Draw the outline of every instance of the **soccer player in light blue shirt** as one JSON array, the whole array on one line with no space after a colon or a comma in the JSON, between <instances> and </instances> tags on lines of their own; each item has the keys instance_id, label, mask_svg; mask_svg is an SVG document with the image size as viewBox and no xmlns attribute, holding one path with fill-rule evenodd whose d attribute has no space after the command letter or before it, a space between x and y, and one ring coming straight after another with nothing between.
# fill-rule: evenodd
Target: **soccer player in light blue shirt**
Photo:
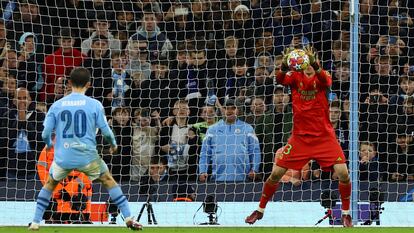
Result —
<instances>
[{"instance_id":1,"label":"soccer player in light blue shirt","mask_svg":"<svg viewBox=\"0 0 414 233\"><path fill-rule=\"evenodd\" d=\"M92 180L99 180L108 191L113 201L119 208L124 217L127 227L133 230L140 230L143 226L132 219L128 202L121 189L110 174L107 166L99 156L96 149L96 135L97 129L100 129L105 138L111 145L111 152L117 151L117 146L113 132L111 130L105 117L103 106L100 102L84 95L90 84L90 74L88 70L84 68L76 68L71 72L70 79L72 86L72 93L53 104L47 114L44 123L44 128L42 136L47 145L47 149L53 147L51 136L54 130L56 139L54 160L49 171L49 178L38 195L34 219L30 225L28 230L39 230L39 224L48 205L53 191L59 182L65 178L71 171L75 169L86 174Z\"/></svg>"}]
</instances>

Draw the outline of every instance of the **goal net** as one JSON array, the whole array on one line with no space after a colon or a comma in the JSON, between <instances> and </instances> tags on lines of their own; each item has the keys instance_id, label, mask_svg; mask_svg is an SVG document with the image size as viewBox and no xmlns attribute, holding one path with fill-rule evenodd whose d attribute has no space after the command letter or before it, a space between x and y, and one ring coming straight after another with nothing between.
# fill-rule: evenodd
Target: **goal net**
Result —
<instances>
[{"instance_id":1,"label":"goal net","mask_svg":"<svg viewBox=\"0 0 414 233\"><path fill-rule=\"evenodd\" d=\"M257 207L264 182L271 173L276 151L287 143L293 127L293 115L290 89L276 82L275 76L281 67L283 49L312 46L317 53L322 67L332 74L333 85L327 92L330 120L347 159L358 166L351 168L353 188L358 194L352 199L355 222L399 226L413 226L414 166L414 59L414 2L406 0L362 0L358 1L332 0L106 0L1 0L0 39L0 198L0 225L24 225L31 221L37 195L47 178L54 152L45 150L41 134L46 113L52 104L71 92L69 74L75 67L86 67L91 73L91 86L85 94L101 102L119 147L118 152L111 155L101 133L97 133L98 151L129 200L136 217L143 211L141 222L146 226L148 205L142 204L150 202L157 224L181 226L199 224L245 225L244 218ZM313 225L325 215L326 209L333 209L334 218L321 224L337 224L340 208L337 175L322 169L312 160L302 170L288 170L260 225ZM46 223L77 223L92 222L96 224L122 223L122 219L105 189L78 171L74 171L56 187L44 218ZM358 128L351 128L350 113L351 106L358 111ZM354 79L358 86L358 100L351 101L350 85ZM351 71L351 55L357 56L357 73ZM352 41L351 32L357 28L358 40ZM358 132L357 140L350 141L351 132ZM359 18L354 17L352 9L359 9ZM349 149L352 144L359 150L353 152ZM65 131L79 136L75 126L74 132Z\"/></svg>"}]
</instances>

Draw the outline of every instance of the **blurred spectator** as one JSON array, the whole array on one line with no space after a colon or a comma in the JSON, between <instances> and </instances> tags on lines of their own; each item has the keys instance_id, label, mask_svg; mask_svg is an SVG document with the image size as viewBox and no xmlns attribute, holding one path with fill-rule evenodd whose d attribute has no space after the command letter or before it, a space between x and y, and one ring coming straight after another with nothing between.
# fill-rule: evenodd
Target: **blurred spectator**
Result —
<instances>
[{"instance_id":1,"label":"blurred spectator","mask_svg":"<svg viewBox=\"0 0 414 233\"><path fill-rule=\"evenodd\" d=\"M230 99L225 102L225 119L208 128L207 133L202 145L199 164L199 179L202 183L206 181L210 175L212 181L225 182L243 182L248 178L252 180L259 178L260 161L261 159L259 142L251 125L237 119L238 111L234 100ZM208 173L211 166L211 174Z\"/></svg>"},{"instance_id":2,"label":"blurred spectator","mask_svg":"<svg viewBox=\"0 0 414 233\"><path fill-rule=\"evenodd\" d=\"M6 84L8 72L7 71L5 68L0 67L0 86L2 86L5 82Z\"/></svg>"},{"instance_id":3,"label":"blurred spectator","mask_svg":"<svg viewBox=\"0 0 414 233\"><path fill-rule=\"evenodd\" d=\"M259 66L261 67L256 67L255 72L255 80L247 87L246 96L249 100L250 99L255 96L261 96L264 98L265 104L271 104L272 102L272 98L274 90L274 82L269 76L270 72L263 66Z\"/></svg>"},{"instance_id":4,"label":"blurred spectator","mask_svg":"<svg viewBox=\"0 0 414 233\"><path fill-rule=\"evenodd\" d=\"M330 121L335 131L336 136L345 154L345 157L348 158L349 148L349 128L347 124L341 120L342 113L342 109L341 102L339 101L332 101L330 104L330 109L329 107L330 115L329 113L330 119Z\"/></svg>"},{"instance_id":5,"label":"blurred spectator","mask_svg":"<svg viewBox=\"0 0 414 233\"><path fill-rule=\"evenodd\" d=\"M105 0L92 0L90 1L85 1L84 3L86 11L87 9L88 14L88 18L94 18L101 13L105 13L107 16L108 17L112 16L113 10L113 4L111 1Z\"/></svg>"},{"instance_id":6,"label":"blurred spectator","mask_svg":"<svg viewBox=\"0 0 414 233\"><path fill-rule=\"evenodd\" d=\"M332 53L331 58L323 62L323 67L327 70L335 71L345 63L346 65L348 62L348 67L349 69L350 53L350 47L349 43L345 43L341 41L337 40L334 40L332 46ZM322 56L326 55L327 51L320 51L322 52ZM366 66L366 64L361 64L361 66Z\"/></svg>"},{"instance_id":7,"label":"blurred spectator","mask_svg":"<svg viewBox=\"0 0 414 233\"><path fill-rule=\"evenodd\" d=\"M389 104L393 104L402 105L405 99L406 99L409 97L414 95L414 77L412 76L401 76L399 80L399 84L398 93L395 95L391 96L389 100Z\"/></svg>"},{"instance_id":8,"label":"blurred spectator","mask_svg":"<svg viewBox=\"0 0 414 233\"><path fill-rule=\"evenodd\" d=\"M22 87L26 88L29 92L33 101L44 100L44 96L41 95L41 91L44 85L44 80L42 70L43 55L37 52L36 53L36 48L39 43L38 38L33 33L27 32L22 35L19 41L20 49L18 57L17 82L18 87Z\"/></svg>"},{"instance_id":9,"label":"blurred spectator","mask_svg":"<svg viewBox=\"0 0 414 233\"><path fill-rule=\"evenodd\" d=\"M263 31L260 36L256 37L255 46L255 52L256 56L263 53L266 54L274 55L275 54L274 39L272 32L269 30L265 30L267 31Z\"/></svg>"},{"instance_id":10,"label":"blurred spectator","mask_svg":"<svg viewBox=\"0 0 414 233\"><path fill-rule=\"evenodd\" d=\"M145 79L149 79L151 75L151 65L149 62L147 46L147 42L134 41L130 41L127 48L128 59L129 59L126 69L126 70L130 75L134 75L135 72L141 72L145 75L144 76Z\"/></svg>"},{"instance_id":11,"label":"blurred spectator","mask_svg":"<svg viewBox=\"0 0 414 233\"><path fill-rule=\"evenodd\" d=\"M302 49L307 46L310 45L311 41L310 43L309 39L301 34L297 34L293 36L291 41L290 41L288 45L290 48L301 49Z\"/></svg>"},{"instance_id":12,"label":"blurred spectator","mask_svg":"<svg viewBox=\"0 0 414 233\"><path fill-rule=\"evenodd\" d=\"M167 160L163 157L156 155L151 158L149 167L143 176L141 176L139 189L139 193L142 194L152 194L156 193L155 187L153 187L155 183L156 184L165 179L166 175L167 165Z\"/></svg>"},{"instance_id":13,"label":"blurred spectator","mask_svg":"<svg viewBox=\"0 0 414 233\"><path fill-rule=\"evenodd\" d=\"M9 73L7 78L6 76L6 81L4 82L0 91L0 130L6 130L6 128L2 128L2 126L4 126L2 122L7 122L8 120L7 116L9 115L5 114L13 105L14 97L16 90L17 85L15 84L17 83L14 75L10 74ZM2 164L0 167L0 180L6 179L7 169L7 154L9 153L1 153L0 156L0 164ZM0 134L0 140L2 149L7 149L2 147L4 146L8 146L2 142L7 139L1 137L5 136Z\"/></svg>"},{"instance_id":14,"label":"blurred spectator","mask_svg":"<svg viewBox=\"0 0 414 233\"><path fill-rule=\"evenodd\" d=\"M167 57L169 52L173 47L170 41L165 34L161 32L159 27L157 25L157 21L155 13L151 11L144 11L144 14L142 22L142 26L139 27L137 33L136 33L130 37L129 42L130 43L134 41L145 42L147 43L147 49L149 52L149 61L156 61L160 56Z\"/></svg>"},{"instance_id":15,"label":"blurred spectator","mask_svg":"<svg viewBox=\"0 0 414 233\"><path fill-rule=\"evenodd\" d=\"M372 86L368 96L366 98L364 103L360 103L359 113L360 111L359 120L360 140L366 140L374 142L378 142L378 152L383 153L387 151L387 145L389 141L392 137L389 133L392 126L391 123L395 121L396 113L389 115L388 116L388 112L392 112L388 104L388 100L379 89L378 85Z\"/></svg>"},{"instance_id":16,"label":"blurred spectator","mask_svg":"<svg viewBox=\"0 0 414 233\"><path fill-rule=\"evenodd\" d=\"M234 98L238 96L241 89L248 87L253 81L251 76L252 72L248 67L246 63L246 59L240 57L236 59L236 61L232 68L232 72L228 72L226 80L219 80L221 81L225 81L225 83L219 83L218 86L219 88L217 97L221 98L225 97L226 98Z\"/></svg>"},{"instance_id":17,"label":"blurred spectator","mask_svg":"<svg viewBox=\"0 0 414 233\"><path fill-rule=\"evenodd\" d=\"M337 62L335 65L335 72L333 76L333 81L332 85L331 90L337 95L338 99L343 99L349 95L350 85L350 65L348 62L342 61L344 62Z\"/></svg>"},{"instance_id":18,"label":"blurred spectator","mask_svg":"<svg viewBox=\"0 0 414 233\"><path fill-rule=\"evenodd\" d=\"M393 72L398 73L399 67L402 67L408 60L408 53L405 42L402 40L397 36L389 36L388 39L387 44L386 44L384 53L390 56L392 65L393 65Z\"/></svg>"},{"instance_id":19,"label":"blurred spectator","mask_svg":"<svg viewBox=\"0 0 414 233\"><path fill-rule=\"evenodd\" d=\"M133 12L135 13L135 20L140 21L142 21L144 17L146 11L151 12L153 12L155 15L157 20L160 21L162 20L162 16L163 12L162 12L160 3L158 1L152 0L141 0L139 1L132 1Z\"/></svg>"},{"instance_id":20,"label":"blurred spectator","mask_svg":"<svg viewBox=\"0 0 414 233\"><path fill-rule=\"evenodd\" d=\"M250 12L249 8L245 5L239 5L233 9L231 20L227 22L227 25L225 25L225 30L226 36L234 36L239 39L239 50L240 55L246 58L249 65L253 64L254 60L252 60L254 53L254 38L257 32L253 26L253 22L250 16Z\"/></svg>"},{"instance_id":21,"label":"blurred spectator","mask_svg":"<svg viewBox=\"0 0 414 233\"><path fill-rule=\"evenodd\" d=\"M236 7L242 4L242 0L229 0L227 3L227 8L224 9L231 11L234 11Z\"/></svg>"},{"instance_id":22,"label":"blurred spectator","mask_svg":"<svg viewBox=\"0 0 414 233\"><path fill-rule=\"evenodd\" d=\"M169 75L168 62L166 58L161 58L162 60L154 62L152 65L152 77L148 80L144 80L141 84L141 101L140 106L147 108L149 107L153 110L158 110L162 119L170 115L170 111L178 95L178 90L175 86L174 81L169 79ZM132 100L137 97L132 96Z\"/></svg>"},{"instance_id":23,"label":"blurred spectator","mask_svg":"<svg viewBox=\"0 0 414 233\"><path fill-rule=\"evenodd\" d=\"M108 95L112 91L110 87L112 86L112 74L110 52L108 38L102 36L96 36L92 39L91 46L92 49L88 52L88 56L83 60L82 66L88 69L91 74L91 87L87 90L86 95L93 97L101 102L103 101L104 97Z\"/></svg>"},{"instance_id":24,"label":"blurred spectator","mask_svg":"<svg viewBox=\"0 0 414 233\"><path fill-rule=\"evenodd\" d=\"M206 135L207 129L211 126L215 124L217 120L217 115L215 107L207 105L202 107L200 116L203 121L198 123L193 124L189 130L188 135L189 139L195 142L194 144L196 153L196 156L189 157L189 165L190 163L189 170L190 180L194 179L191 177L197 176L197 172L202 143Z\"/></svg>"},{"instance_id":25,"label":"blurred spectator","mask_svg":"<svg viewBox=\"0 0 414 233\"><path fill-rule=\"evenodd\" d=\"M246 117L244 117L244 121L249 124L255 129L257 125L262 124L263 124L264 116L267 110L267 106L263 97L259 96L256 96L251 99L250 107L249 108L250 110Z\"/></svg>"},{"instance_id":26,"label":"blurred spectator","mask_svg":"<svg viewBox=\"0 0 414 233\"><path fill-rule=\"evenodd\" d=\"M203 121L192 125L189 132L189 136L191 139L195 137L196 137L197 144L201 147L201 145L206 135L207 129L211 126L215 124L217 120L217 115L216 110L214 106L207 105L202 107L201 115L200 115L203 120Z\"/></svg>"},{"instance_id":27,"label":"blurred spectator","mask_svg":"<svg viewBox=\"0 0 414 233\"><path fill-rule=\"evenodd\" d=\"M398 128L396 140L393 144L389 151L387 159L387 176L386 178L390 181L414 181L414 160L413 141L413 137L412 132L408 132L407 127Z\"/></svg>"},{"instance_id":28,"label":"blurred spectator","mask_svg":"<svg viewBox=\"0 0 414 233\"><path fill-rule=\"evenodd\" d=\"M220 30L221 26L219 22L212 17L214 17L213 13L214 13L212 8L215 3L209 0L194 0L191 4L191 10L189 19L194 25L195 38L201 38L208 41L212 40L212 41L224 38L223 37L223 31ZM216 4L219 5L221 4Z\"/></svg>"},{"instance_id":29,"label":"blurred spectator","mask_svg":"<svg viewBox=\"0 0 414 233\"><path fill-rule=\"evenodd\" d=\"M410 132L414 131L414 98L413 96L409 96L405 98L404 99L400 106L399 104L396 108L396 112L389 112L390 116L392 114L397 114L396 121L394 122L390 122L389 131L390 136L394 134L398 128L400 126L404 126L408 128L406 129ZM392 121L396 118L392 117Z\"/></svg>"},{"instance_id":30,"label":"blurred spectator","mask_svg":"<svg viewBox=\"0 0 414 233\"><path fill-rule=\"evenodd\" d=\"M368 181L372 182L375 181L379 181L380 177L380 166L379 157L376 149L375 144L365 141L360 143L359 160L359 180L362 181Z\"/></svg>"},{"instance_id":31,"label":"blurred spectator","mask_svg":"<svg viewBox=\"0 0 414 233\"><path fill-rule=\"evenodd\" d=\"M293 118L291 105L289 104L290 100L289 94L287 88L281 85L277 85L273 97L273 103L271 109L264 115L263 124L256 125L255 131L260 143L260 147L263 154L262 157L262 165L261 170L264 174L265 180L271 173L274 160L274 154L277 149L282 147L286 143L292 129L293 124L292 123Z\"/></svg>"},{"instance_id":32,"label":"blurred spectator","mask_svg":"<svg viewBox=\"0 0 414 233\"><path fill-rule=\"evenodd\" d=\"M198 122L199 109L204 105L205 99L207 95L207 84L210 79L211 81L212 73L213 72L209 72L205 48L197 50L193 50L189 52L189 65L185 71L179 73L178 84L179 98L184 98L187 100L190 107L190 113L189 124L192 124Z\"/></svg>"},{"instance_id":33,"label":"blurred spectator","mask_svg":"<svg viewBox=\"0 0 414 233\"><path fill-rule=\"evenodd\" d=\"M217 96L222 99L225 95L225 86L228 74L233 72L232 70L234 65L235 65L237 53L239 48L239 41L235 36L230 36L225 38L224 43L225 51L224 49L224 54L219 54L215 66L214 66L217 70L216 80L214 81L214 85L217 89Z\"/></svg>"},{"instance_id":34,"label":"blurred spectator","mask_svg":"<svg viewBox=\"0 0 414 233\"><path fill-rule=\"evenodd\" d=\"M185 100L177 100L174 105L173 113L174 117L170 124L161 128L159 145L161 150L159 155L167 156L168 158L169 176L170 180L187 181L188 177L188 169L190 165L188 162L190 156L195 156L194 154L190 154L190 142L188 134L190 127L188 124L188 119L190 112L188 104Z\"/></svg>"},{"instance_id":35,"label":"blurred spectator","mask_svg":"<svg viewBox=\"0 0 414 233\"><path fill-rule=\"evenodd\" d=\"M118 107L126 107L126 99L127 97L126 92L130 89L131 85L131 77L127 74L125 70L125 66L123 62L122 54L118 52L113 52L111 56L112 76L112 91L106 94L106 100L104 106L106 106L108 110L112 108L112 110ZM104 86L105 89L109 87ZM108 111L107 114L111 112Z\"/></svg>"},{"instance_id":36,"label":"blurred spectator","mask_svg":"<svg viewBox=\"0 0 414 233\"><path fill-rule=\"evenodd\" d=\"M34 180L36 173L35 169L37 156L44 145L41 135L43 128L42 124L45 117L44 113L35 110L35 104L32 100L27 89L23 88L18 88L14 97L13 105L4 115L1 122L1 126L2 130L0 130L1 139L1 148L7 148L7 155L8 161L7 165L8 169L8 177L13 178L29 180Z\"/></svg>"},{"instance_id":37,"label":"blurred spectator","mask_svg":"<svg viewBox=\"0 0 414 233\"><path fill-rule=\"evenodd\" d=\"M70 28L73 32L76 38L80 38L85 39L89 37L87 11L85 8L85 1L75 0L66 0L64 1L57 1L58 13L58 20L52 20L52 26L59 28Z\"/></svg>"},{"instance_id":38,"label":"blurred spectator","mask_svg":"<svg viewBox=\"0 0 414 233\"><path fill-rule=\"evenodd\" d=\"M3 63L1 67L7 70L8 70L9 73L14 73L12 74L17 75L17 70L19 61L18 60L17 53L15 50L9 49L5 52Z\"/></svg>"},{"instance_id":39,"label":"blurred spectator","mask_svg":"<svg viewBox=\"0 0 414 233\"><path fill-rule=\"evenodd\" d=\"M255 68L261 67L265 67L269 74L273 72L274 67L274 63L273 56L271 53L267 52L263 52L258 54L257 55L254 65Z\"/></svg>"},{"instance_id":40,"label":"blurred spectator","mask_svg":"<svg viewBox=\"0 0 414 233\"><path fill-rule=\"evenodd\" d=\"M1 119L0 120L3 120L4 114L6 112L10 109L13 104L14 97L17 86L17 82L15 76L15 75L9 73L6 78L6 79L3 83L0 93L0 115Z\"/></svg>"},{"instance_id":41,"label":"blurred spectator","mask_svg":"<svg viewBox=\"0 0 414 233\"><path fill-rule=\"evenodd\" d=\"M45 66L44 70L45 74L45 83L46 99L54 99L54 85L56 81L59 77L65 78L65 76L69 75L73 68L81 65L83 57L80 51L73 47L75 42L73 35L70 29L62 29L60 32L60 36L58 40L60 48L53 53L45 58Z\"/></svg>"},{"instance_id":42,"label":"blurred spectator","mask_svg":"<svg viewBox=\"0 0 414 233\"><path fill-rule=\"evenodd\" d=\"M115 5L116 22L115 29L115 37L121 41L121 48L125 48L127 44L128 40L129 37L134 33L135 33L138 27L139 23L136 21L134 13L131 2L117 2Z\"/></svg>"},{"instance_id":43,"label":"blurred spectator","mask_svg":"<svg viewBox=\"0 0 414 233\"><path fill-rule=\"evenodd\" d=\"M185 78L185 77L188 73L188 68L191 64L190 65L191 61L189 58L189 53L188 49L194 50L193 45L194 44L190 43L182 42L184 43L178 43L177 46L176 51L175 58L170 64L170 69L169 76L172 78L181 77ZM208 70L211 72L212 68ZM197 51L194 52L197 53Z\"/></svg>"},{"instance_id":44,"label":"blurred spectator","mask_svg":"<svg viewBox=\"0 0 414 233\"><path fill-rule=\"evenodd\" d=\"M82 54L87 55L89 54L91 49L93 49L93 45L94 39L99 37L103 37L107 38L108 44L110 51L119 52L121 49L121 44L119 40L114 38L114 37L109 30L111 26L111 22L108 22L107 16L105 12L99 12L96 16L96 20L94 20L93 25L94 30L95 30L90 37L82 42L81 49Z\"/></svg>"},{"instance_id":45,"label":"blurred spectator","mask_svg":"<svg viewBox=\"0 0 414 233\"><path fill-rule=\"evenodd\" d=\"M191 14L190 9L186 6L180 3L173 3L169 9L164 15L165 27L166 35L167 37L175 47L176 43L181 43L189 39L193 39L195 37L194 24L191 20Z\"/></svg>"},{"instance_id":46,"label":"blurred spectator","mask_svg":"<svg viewBox=\"0 0 414 233\"><path fill-rule=\"evenodd\" d=\"M388 56L380 56L375 59L374 71L371 73L363 74L361 77L361 84L360 89L361 97L361 101L365 100L368 92L371 88L372 85L377 86L382 93L386 97L396 94L398 90L398 77L393 74L391 60Z\"/></svg>"},{"instance_id":47,"label":"blurred spectator","mask_svg":"<svg viewBox=\"0 0 414 233\"><path fill-rule=\"evenodd\" d=\"M104 158L106 160L107 164L111 164L111 172L115 180L120 181L128 181L130 178L130 170L132 150L132 130L130 116L131 115L129 109L120 107L113 109L112 118L110 122L115 136L118 147L119 148L117 152Z\"/></svg>"},{"instance_id":48,"label":"blurred spectator","mask_svg":"<svg viewBox=\"0 0 414 233\"><path fill-rule=\"evenodd\" d=\"M65 93L65 85L67 84L67 80L63 77L58 77L55 81L54 86L54 90L52 94L47 96L46 100L47 108L47 109L55 102L63 97Z\"/></svg>"},{"instance_id":49,"label":"blurred spectator","mask_svg":"<svg viewBox=\"0 0 414 233\"><path fill-rule=\"evenodd\" d=\"M1 59L4 58L6 50L11 48L6 48L9 47L10 47L10 45L7 41L6 36L6 28L5 21L2 19L0 19L0 57Z\"/></svg>"},{"instance_id":50,"label":"blurred spectator","mask_svg":"<svg viewBox=\"0 0 414 233\"><path fill-rule=\"evenodd\" d=\"M171 68L173 70L178 69L185 69L189 62L188 60L189 52L190 49L193 50L195 49L193 43L189 42L184 42L182 43L177 43L175 57L176 58L172 61L170 69Z\"/></svg>"},{"instance_id":51,"label":"blurred spectator","mask_svg":"<svg viewBox=\"0 0 414 233\"><path fill-rule=\"evenodd\" d=\"M266 0L251 0L247 2L250 4L251 14L253 21L254 28L268 28L268 24L272 21L272 13L273 11L279 3L278 1Z\"/></svg>"},{"instance_id":52,"label":"blurred spectator","mask_svg":"<svg viewBox=\"0 0 414 233\"><path fill-rule=\"evenodd\" d=\"M141 100L142 102L141 96L142 92L141 85L143 81L144 79L145 81L144 74L141 72L136 72L132 75L131 80L131 85L129 89L125 92L125 106L132 107L130 108L135 109L141 106Z\"/></svg>"},{"instance_id":53,"label":"blurred spectator","mask_svg":"<svg viewBox=\"0 0 414 233\"><path fill-rule=\"evenodd\" d=\"M361 28L360 26L361 36L361 42L365 44L374 44L380 34L379 32L380 26L382 24L379 23L381 14L378 14L378 5L375 0L362 0L360 3L360 16L361 14L360 20Z\"/></svg>"},{"instance_id":54,"label":"blurred spectator","mask_svg":"<svg viewBox=\"0 0 414 233\"><path fill-rule=\"evenodd\" d=\"M276 46L276 54L280 54L285 46L289 46L293 40L295 42L294 35L296 35L298 41L302 41L301 37L303 37L298 35L307 35L310 31L310 26L302 16L300 12L299 6L295 0L282 0L280 3L280 7L276 7L273 14L273 21L272 23L274 39L275 41L279 41Z\"/></svg>"},{"instance_id":55,"label":"blurred spectator","mask_svg":"<svg viewBox=\"0 0 414 233\"><path fill-rule=\"evenodd\" d=\"M36 0L19 0L19 10L15 14L12 21L7 24L7 39L17 43L11 47L14 48L18 48L20 44L20 39L24 33L29 32L33 33L33 36L37 38L37 46L35 51L41 54L48 54L52 53L53 48L52 29L50 25L50 20L48 15L41 15L39 10L39 6Z\"/></svg>"},{"instance_id":56,"label":"blurred spectator","mask_svg":"<svg viewBox=\"0 0 414 233\"><path fill-rule=\"evenodd\" d=\"M151 115L149 109L139 109L135 111L134 116L132 143L132 151L133 151L131 167L131 180L139 181L141 177L147 174L150 164L151 159L155 154L155 144L158 139L158 134L161 126L159 117L159 113L155 110ZM153 119L155 125L151 125Z\"/></svg>"}]
</instances>

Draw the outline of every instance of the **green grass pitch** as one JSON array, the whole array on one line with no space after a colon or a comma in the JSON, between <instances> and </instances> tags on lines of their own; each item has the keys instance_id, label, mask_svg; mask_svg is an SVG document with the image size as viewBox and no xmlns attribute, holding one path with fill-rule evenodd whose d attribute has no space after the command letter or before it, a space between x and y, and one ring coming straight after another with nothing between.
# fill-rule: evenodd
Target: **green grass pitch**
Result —
<instances>
[{"instance_id":1,"label":"green grass pitch","mask_svg":"<svg viewBox=\"0 0 414 233\"><path fill-rule=\"evenodd\" d=\"M414 228L399 228L371 227L349 228L343 228L337 227L333 228L325 227L313 227L309 228L293 227L288 228L284 227L265 228L261 227L247 227L243 228L231 227L202 227L198 228L192 227L152 227L148 227L141 231L143 233L214 233L326 233L330 232L339 233L343 232L350 233L410 233L414 232ZM124 232L133 232L127 228L101 227L43 227L37 232L42 233L95 233ZM29 232L26 227L0 227L0 233L25 233Z\"/></svg>"}]
</instances>

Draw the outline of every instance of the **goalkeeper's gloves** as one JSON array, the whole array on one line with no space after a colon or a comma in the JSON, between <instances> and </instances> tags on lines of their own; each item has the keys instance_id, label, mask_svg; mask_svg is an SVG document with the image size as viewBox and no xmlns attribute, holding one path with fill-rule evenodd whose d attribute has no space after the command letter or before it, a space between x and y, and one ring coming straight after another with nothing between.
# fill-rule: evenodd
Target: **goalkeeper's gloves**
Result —
<instances>
[{"instance_id":1,"label":"goalkeeper's gloves","mask_svg":"<svg viewBox=\"0 0 414 233\"><path fill-rule=\"evenodd\" d=\"M284 73L288 72L290 70L289 67L287 59L289 54L292 50L291 48L287 47L287 49L286 47L282 53L283 59L282 57L281 71Z\"/></svg>"},{"instance_id":2,"label":"goalkeeper's gloves","mask_svg":"<svg viewBox=\"0 0 414 233\"><path fill-rule=\"evenodd\" d=\"M321 68L318 61L318 57L316 53L313 49L313 47L312 47L308 45L308 46L304 48L304 52L305 51L309 58L310 65L312 66L316 73L320 73L321 72Z\"/></svg>"}]
</instances>

